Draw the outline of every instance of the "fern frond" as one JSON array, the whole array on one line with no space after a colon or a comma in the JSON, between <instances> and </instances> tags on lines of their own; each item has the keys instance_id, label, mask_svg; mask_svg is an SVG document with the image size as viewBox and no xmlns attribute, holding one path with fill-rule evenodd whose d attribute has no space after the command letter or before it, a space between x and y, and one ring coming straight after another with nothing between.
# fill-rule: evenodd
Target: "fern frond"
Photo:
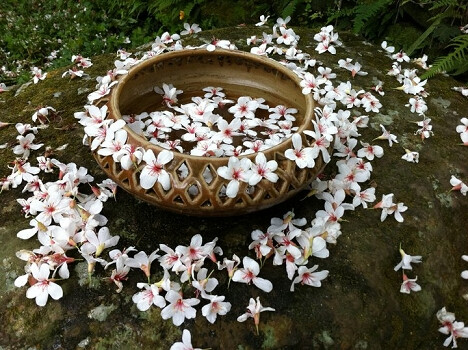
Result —
<instances>
[{"instance_id":1,"label":"fern frond","mask_svg":"<svg viewBox=\"0 0 468 350\"><path fill-rule=\"evenodd\" d=\"M360 33L366 24L370 19L374 17L385 8L392 4L394 0L379 0L369 3L364 3L360 4L355 8L356 16L354 20L353 31L355 33Z\"/></svg>"},{"instance_id":2,"label":"fern frond","mask_svg":"<svg viewBox=\"0 0 468 350\"><path fill-rule=\"evenodd\" d=\"M448 8L449 7L457 7L462 6L460 1L458 0L438 0L433 2L431 7L430 10L436 10L444 7Z\"/></svg>"},{"instance_id":3,"label":"fern frond","mask_svg":"<svg viewBox=\"0 0 468 350\"><path fill-rule=\"evenodd\" d=\"M447 45L454 50L447 55L437 58L434 62L431 68L424 73L421 77L421 79L426 79L432 77L436 74L442 72L450 72L463 70L466 65L466 59L468 55L468 34L462 34L452 39L451 44Z\"/></svg>"},{"instance_id":4,"label":"fern frond","mask_svg":"<svg viewBox=\"0 0 468 350\"><path fill-rule=\"evenodd\" d=\"M283 9L281 14L283 18L285 18L293 15L296 9L296 6L302 1L300 0L292 0L287 3L287 4Z\"/></svg>"}]
</instances>

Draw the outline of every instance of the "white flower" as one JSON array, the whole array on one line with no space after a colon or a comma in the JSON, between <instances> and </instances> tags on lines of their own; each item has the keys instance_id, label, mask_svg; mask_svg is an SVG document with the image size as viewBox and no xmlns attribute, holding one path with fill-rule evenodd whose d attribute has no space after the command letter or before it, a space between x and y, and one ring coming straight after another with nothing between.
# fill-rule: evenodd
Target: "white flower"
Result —
<instances>
[{"instance_id":1,"label":"white flower","mask_svg":"<svg viewBox=\"0 0 468 350\"><path fill-rule=\"evenodd\" d=\"M202 291L202 297L206 299L210 300L210 303L202 307L202 315L206 317L209 322L213 324L216 320L218 314L220 315L224 315L230 311L231 307L231 303L224 301L225 296L208 295Z\"/></svg>"},{"instance_id":2,"label":"white flower","mask_svg":"<svg viewBox=\"0 0 468 350\"><path fill-rule=\"evenodd\" d=\"M125 263L128 266L134 268L138 268L142 270L145 274L149 281L150 275L151 263L157 258L159 258L159 255L157 255L158 249L154 251L148 256L144 251L139 251L136 255L131 258L128 258Z\"/></svg>"},{"instance_id":3,"label":"white flower","mask_svg":"<svg viewBox=\"0 0 468 350\"><path fill-rule=\"evenodd\" d=\"M185 30L181 31L180 34L181 36L186 35L188 35L200 32L202 30L199 26L199 25L194 23L194 24L191 25L187 23L183 23L185 24L183 25Z\"/></svg>"},{"instance_id":4,"label":"white flower","mask_svg":"<svg viewBox=\"0 0 468 350\"><path fill-rule=\"evenodd\" d=\"M411 291L417 292L421 290L421 286L416 283L417 277L414 279L409 279L403 272L403 281L401 285L400 290L401 293L410 294Z\"/></svg>"},{"instance_id":5,"label":"white flower","mask_svg":"<svg viewBox=\"0 0 468 350\"><path fill-rule=\"evenodd\" d=\"M437 317L439 321L443 326L439 328L439 332L450 336L444 341L443 345L446 347L450 345L453 342L452 348L457 348L457 344L456 339L461 337L462 338L468 338L468 327L465 327L463 322L459 322L455 321L455 314L451 312L447 312L445 307L437 312Z\"/></svg>"},{"instance_id":6,"label":"white flower","mask_svg":"<svg viewBox=\"0 0 468 350\"><path fill-rule=\"evenodd\" d=\"M254 298L250 298L248 307L247 308L247 312L239 316L237 319L238 322L243 322L249 318L253 318L256 327L257 333L258 335L258 327L260 320L260 313L266 311L275 311L275 309L270 307L263 307L260 301L259 297L257 297L255 302Z\"/></svg>"},{"instance_id":7,"label":"white flower","mask_svg":"<svg viewBox=\"0 0 468 350\"><path fill-rule=\"evenodd\" d=\"M312 268L308 268L305 266L300 266L298 270L298 275L293 281L290 288L290 291L294 292L294 285L298 283L304 284L315 287L321 287L321 280L325 279L328 275L329 271L325 270L314 272L318 267L318 265L314 265Z\"/></svg>"},{"instance_id":8,"label":"white flower","mask_svg":"<svg viewBox=\"0 0 468 350\"><path fill-rule=\"evenodd\" d=\"M421 263L422 256L412 256L405 253L401 248L401 246L399 250L402 257L402 259L400 263L395 266L394 270L397 271L401 268L404 270L406 269L408 270L412 270L411 262L412 263Z\"/></svg>"},{"instance_id":9,"label":"white flower","mask_svg":"<svg viewBox=\"0 0 468 350\"><path fill-rule=\"evenodd\" d=\"M462 141L465 145L468 145L468 118L463 118L459 121L463 124L461 124L456 127L456 130L459 134L460 132L460 137Z\"/></svg>"},{"instance_id":10,"label":"white flower","mask_svg":"<svg viewBox=\"0 0 468 350\"><path fill-rule=\"evenodd\" d=\"M144 290L133 295L132 299L135 304L137 304L137 308L141 311L146 311L153 305L160 307L158 308L163 308L166 306L166 302L164 298L159 294L159 288L154 284L150 285L146 283L137 283L137 287Z\"/></svg>"},{"instance_id":11,"label":"white flower","mask_svg":"<svg viewBox=\"0 0 468 350\"><path fill-rule=\"evenodd\" d=\"M453 186L451 190L454 191L459 190L465 197L468 192L468 186L463 182L457 178L453 175L452 175L450 180L450 184Z\"/></svg>"},{"instance_id":12,"label":"white flower","mask_svg":"<svg viewBox=\"0 0 468 350\"><path fill-rule=\"evenodd\" d=\"M36 263L32 263L30 267L31 274L37 282L29 288L26 293L26 297L30 299L35 298L36 304L39 306L45 306L47 302L49 294L54 300L60 299L63 295L63 291L61 287L55 283L49 277L50 270L49 269L49 265L44 263L39 268Z\"/></svg>"},{"instance_id":13,"label":"white flower","mask_svg":"<svg viewBox=\"0 0 468 350\"><path fill-rule=\"evenodd\" d=\"M306 167L311 168L315 167L315 159L318 155L318 149L314 149L310 147L302 148L302 136L296 133L292 135L292 141L293 149L289 149L285 151L285 157L293 161L295 161L297 166L302 169Z\"/></svg>"},{"instance_id":14,"label":"white flower","mask_svg":"<svg viewBox=\"0 0 468 350\"><path fill-rule=\"evenodd\" d=\"M182 342L177 342L175 343L171 346L170 350L201 350L203 349L197 348L193 348L191 341L191 336L190 332L186 329L183 330L182 338Z\"/></svg>"},{"instance_id":15,"label":"white flower","mask_svg":"<svg viewBox=\"0 0 468 350\"><path fill-rule=\"evenodd\" d=\"M161 317L165 320L172 318L173 324L179 326L184 322L185 318L190 319L195 318L196 314L196 310L192 306L199 304L201 301L195 298L185 299L184 300L182 295L177 292L173 290L169 290L166 294L165 298L169 303L161 312Z\"/></svg>"},{"instance_id":16,"label":"white flower","mask_svg":"<svg viewBox=\"0 0 468 350\"><path fill-rule=\"evenodd\" d=\"M34 138L35 140L35 135L31 133L30 133L25 136L19 135L17 137L19 144L13 148L13 153L20 155L25 159L29 157L30 151L31 150L36 150L43 146L43 144L33 144Z\"/></svg>"},{"instance_id":17,"label":"white flower","mask_svg":"<svg viewBox=\"0 0 468 350\"><path fill-rule=\"evenodd\" d=\"M382 157L384 153L383 148L379 146L374 146L364 142L360 141L360 142L363 147L364 148L359 149L357 153L357 156L361 158L365 157L369 160L373 160L374 156L378 158Z\"/></svg>"},{"instance_id":18,"label":"white flower","mask_svg":"<svg viewBox=\"0 0 468 350\"><path fill-rule=\"evenodd\" d=\"M270 16L261 15L259 19L261 20L259 22L254 25L256 26L261 26L265 25L267 21Z\"/></svg>"},{"instance_id":19,"label":"white flower","mask_svg":"<svg viewBox=\"0 0 468 350\"><path fill-rule=\"evenodd\" d=\"M388 140L390 148L391 147L392 147L393 142L398 143L397 138L398 137L392 134L388 131L386 129L382 124L380 124L383 134L375 139L374 140L378 139L379 140Z\"/></svg>"},{"instance_id":20,"label":"white flower","mask_svg":"<svg viewBox=\"0 0 468 350\"><path fill-rule=\"evenodd\" d=\"M143 159L147 165L143 169L140 175L140 185L145 189L149 189L153 187L156 182L159 182L162 186L165 191L169 190L171 186L171 182L170 177L166 170L164 169L164 165L170 162L173 158L173 152L166 150L161 151L156 158L152 150L150 149L145 152Z\"/></svg>"},{"instance_id":21,"label":"white flower","mask_svg":"<svg viewBox=\"0 0 468 350\"><path fill-rule=\"evenodd\" d=\"M225 179L230 181L226 189L226 195L230 198L236 198L239 188L240 182L249 182L251 174L250 168L252 162L247 158L242 158L240 161L237 157L231 156L228 162L228 166L223 166L217 169L218 175Z\"/></svg>"},{"instance_id":22,"label":"white flower","mask_svg":"<svg viewBox=\"0 0 468 350\"><path fill-rule=\"evenodd\" d=\"M229 112L233 114L235 118L242 118L253 119L255 116L255 112L258 107L259 109L259 103L255 100L247 96L242 96L238 98L237 104L236 104L228 109Z\"/></svg>"},{"instance_id":23,"label":"white flower","mask_svg":"<svg viewBox=\"0 0 468 350\"><path fill-rule=\"evenodd\" d=\"M278 175L274 173L278 166L277 161L273 160L268 161L263 153L258 153L255 159L255 163L252 163L251 170L252 168L252 174L249 181L249 185L253 186L259 183L263 178L271 182L276 183L278 180Z\"/></svg>"},{"instance_id":24,"label":"white flower","mask_svg":"<svg viewBox=\"0 0 468 350\"><path fill-rule=\"evenodd\" d=\"M47 74L48 73L42 73L42 70L36 67L33 67L32 71L31 69L31 73L33 74L33 80L34 84L36 84L40 81L38 80L43 80L46 78Z\"/></svg>"},{"instance_id":25,"label":"white flower","mask_svg":"<svg viewBox=\"0 0 468 350\"><path fill-rule=\"evenodd\" d=\"M388 46L386 41L383 41L381 44L381 46L387 53L391 54L395 51L395 47L392 46Z\"/></svg>"},{"instance_id":26,"label":"white flower","mask_svg":"<svg viewBox=\"0 0 468 350\"><path fill-rule=\"evenodd\" d=\"M90 93L87 98L90 103L103 97L109 94L111 90L111 89L117 82L115 81L108 84L102 84L97 91Z\"/></svg>"},{"instance_id":27,"label":"white flower","mask_svg":"<svg viewBox=\"0 0 468 350\"><path fill-rule=\"evenodd\" d=\"M401 158L409 162L418 163L419 161L419 153L414 151L411 151L407 149L405 149L405 153L406 152Z\"/></svg>"},{"instance_id":28,"label":"white flower","mask_svg":"<svg viewBox=\"0 0 468 350\"><path fill-rule=\"evenodd\" d=\"M243 257L243 268L240 268L235 271L232 280L236 282L250 284L251 282L260 289L266 292L270 292L273 288L272 283L268 280L256 276L259 274L260 270L259 264L254 260L248 257Z\"/></svg>"}]
</instances>

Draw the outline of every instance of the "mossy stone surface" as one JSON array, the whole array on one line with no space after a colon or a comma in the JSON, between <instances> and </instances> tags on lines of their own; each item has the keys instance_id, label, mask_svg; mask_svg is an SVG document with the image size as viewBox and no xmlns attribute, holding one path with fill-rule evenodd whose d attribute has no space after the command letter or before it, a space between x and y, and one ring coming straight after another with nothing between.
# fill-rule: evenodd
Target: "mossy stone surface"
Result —
<instances>
[{"instance_id":1,"label":"mossy stone surface","mask_svg":"<svg viewBox=\"0 0 468 350\"><path fill-rule=\"evenodd\" d=\"M82 263L77 263L70 269L71 279L61 282L65 297L40 308L24 296L26 288L12 288L12 281L23 272L23 262L15 257L16 250L37 248L38 242L18 240L15 233L27 227L29 221L22 216L15 199L24 196L19 189L0 193L0 222L0 346L10 349L76 349L167 349L176 341L180 341L183 327L191 330L194 347L222 349L441 349L445 336L438 332L437 311L445 306L456 314L458 320L468 322L468 308L462 296L468 292L468 283L459 276L468 266L460 257L468 252L468 198L450 190L450 175L468 180L468 148L459 145L460 139L455 129L468 110L468 99L450 88L459 85L452 79L441 75L429 80L426 86L429 95L427 117L432 119L434 135L425 141L414 134L419 117L405 107L410 96L397 89L399 83L387 74L392 62L379 48L362 42L361 38L347 33L339 33L344 46L337 48L337 54L316 55L314 37L316 29L294 28L301 37L299 46L337 73L337 81L350 81L354 86L370 91L373 77L384 82L385 96L377 96L383 105L378 116L370 112L371 127L362 130L361 141L370 142L381 134L378 124L384 124L401 141L390 148L385 141L377 141L385 150L384 158L373 160L372 180L379 201L382 194L395 193L395 200L410 207L403 215L406 221L399 223L391 217L381 223L379 210L359 208L346 214L337 246L329 245L330 258L312 262L331 272L320 289L297 285L293 294L284 267L276 267L267 262L261 274L273 282L274 290L268 294L248 285L232 283L228 291L225 273L218 275L221 285L215 290L233 305L230 313L212 325L202 317L199 306L197 319L187 321L179 328L161 319L159 308L140 313L130 298L137 291L136 284L146 279L139 271L132 272L121 293L115 293L116 286L106 279L111 273L98 268L95 274L96 284L91 288L86 284ZM110 232L121 236L120 248L132 246L149 253L164 243L173 248L179 245L187 245L194 234L201 233L205 242L217 237L226 257L249 255L250 232L256 229L266 230L272 217L279 217L293 208L297 216L312 220L324 204L305 193L285 203L262 212L229 219L189 218L166 212L142 202L120 190L115 201L107 201L103 213L108 219ZM112 67L115 55L92 57L94 65L86 71L91 79L60 78L64 70L50 72L45 80L27 87L15 97L15 88L0 95L0 122L31 122L31 116L39 105L57 108L58 117L37 135L37 140L55 148L68 142L68 148L53 155L60 160L87 167L92 175L99 179L104 178L88 148L81 144L83 133L72 114L83 109L88 91L94 91L96 76L103 75ZM423 263L415 265L410 277L417 277L423 291L407 295L400 293L401 273L392 269L400 260L398 249L400 244L408 254L423 256ZM235 27L197 34L191 43L208 42L214 37L228 39L245 48L245 39L254 34L261 35L268 28ZM275 308L276 312L262 312L258 336L252 320L240 323L235 320L244 312L250 298L259 296L263 305ZM368 75L351 78L349 72L338 68L338 60L346 57L359 61ZM0 150L1 177L8 174L6 164L15 158L10 149ZM414 165L401 159L404 148L420 151L420 162ZM14 144L17 130L10 126L0 131L0 144L7 142ZM103 319L89 318L90 313L102 304L113 309ZM325 178L338 171L332 163L325 169ZM468 346L462 338L458 345ZM153 269L156 276L161 270Z\"/></svg>"}]
</instances>

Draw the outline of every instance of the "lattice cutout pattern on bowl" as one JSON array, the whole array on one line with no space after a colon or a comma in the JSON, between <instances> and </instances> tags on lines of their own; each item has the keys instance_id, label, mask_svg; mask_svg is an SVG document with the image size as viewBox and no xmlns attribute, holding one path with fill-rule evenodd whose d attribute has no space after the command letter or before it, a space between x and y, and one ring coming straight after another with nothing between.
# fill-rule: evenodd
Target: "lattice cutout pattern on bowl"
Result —
<instances>
[{"instance_id":1,"label":"lattice cutout pattern on bowl","mask_svg":"<svg viewBox=\"0 0 468 350\"><path fill-rule=\"evenodd\" d=\"M160 55L133 67L112 91L107 102L109 113L108 118L121 119L124 114L141 113L162 102L160 96L153 92L153 88L167 82L181 88L187 94L199 93L205 86L221 86L232 96L251 96L264 98L273 105L281 104L298 109L297 119L298 133L311 128L314 104L311 96L302 94L299 84L300 80L295 74L273 60L238 51L218 50L211 52L202 49L177 51ZM226 216L237 215L267 208L290 198L310 183L323 169L324 163L321 157L317 158L315 168L299 169L294 162L284 158L284 151L292 147L292 141L288 139L278 145L264 151L267 160L277 160L278 168L275 172L279 178L275 184L264 179L253 187L241 182L237 198L229 198L223 194L229 181L222 178L217 174L217 169L228 164L229 158L197 157L175 152L173 160L164 167L171 179L171 188L166 192L158 182L149 190L143 189L139 183L139 173L144 166L144 162L136 169L125 170L113 161L112 156L104 157L93 152L97 161L110 178L117 182L119 186L143 200L168 210L188 215L205 216ZM126 126L128 137L127 143L150 150L157 156L163 149L149 142ZM255 163L256 153L245 156ZM303 136L303 144L307 147L307 141Z\"/></svg>"}]
</instances>

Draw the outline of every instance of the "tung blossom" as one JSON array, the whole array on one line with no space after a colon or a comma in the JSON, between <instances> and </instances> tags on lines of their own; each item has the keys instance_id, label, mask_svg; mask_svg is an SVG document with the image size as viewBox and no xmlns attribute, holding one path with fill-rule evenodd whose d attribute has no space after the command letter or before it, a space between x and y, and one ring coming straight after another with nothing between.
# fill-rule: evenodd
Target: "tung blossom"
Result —
<instances>
[{"instance_id":1,"label":"tung blossom","mask_svg":"<svg viewBox=\"0 0 468 350\"><path fill-rule=\"evenodd\" d=\"M185 318L190 319L195 318L196 314L196 309L191 306L199 304L200 300L195 298L183 299L183 296L177 292L173 290L169 290L166 294L165 298L169 303L161 312L161 317L165 320L172 318L173 324L179 326L184 322Z\"/></svg>"},{"instance_id":2,"label":"tung blossom","mask_svg":"<svg viewBox=\"0 0 468 350\"><path fill-rule=\"evenodd\" d=\"M235 198L237 195L239 190L240 182L249 182L251 175L251 171L249 170L251 166L251 161L247 158L243 158L239 160L237 157L232 156L229 159L227 166L223 166L217 169L218 175L225 179L230 181L226 189L226 195L230 198Z\"/></svg>"},{"instance_id":3,"label":"tung blossom","mask_svg":"<svg viewBox=\"0 0 468 350\"><path fill-rule=\"evenodd\" d=\"M170 162L173 158L173 152L166 150L161 151L156 158L152 150L151 149L144 152L143 159L146 164L142 171L140 175L140 185L145 189L149 189L153 187L156 182L160 183L165 191L169 190L171 186L171 182L170 177L166 170L164 169L164 165Z\"/></svg>"},{"instance_id":4,"label":"tung blossom","mask_svg":"<svg viewBox=\"0 0 468 350\"><path fill-rule=\"evenodd\" d=\"M260 267L258 263L254 260L248 257L243 257L243 268L240 268L235 271L232 280L236 282L244 283L248 284L252 283L260 289L266 292L270 292L273 288L272 283L268 280L256 276L260 273Z\"/></svg>"},{"instance_id":5,"label":"tung blossom","mask_svg":"<svg viewBox=\"0 0 468 350\"><path fill-rule=\"evenodd\" d=\"M293 281L290 288L290 292L294 292L294 288L295 284L299 283L304 284L315 287L321 287L321 280L325 279L328 275L329 271L325 270L314 272L318 267L318 265L314 265L312 268L308 268L305 266L300 266L298 270L298 275Z\"/></svg>"},{"instance_id":6,"label":"tung blossom","mask_svg":"<svg viewBox=\"0 0 468 350\"><path fill-rule=\"evenodd\" d=\"M451 190L452 191L460 191L465 197L468 192L468 186L463 182L457 178L453 175L452 175L450 180L450 184L453 186Z\"/></svg>"},{"instance_id":7,"label":"tung blossom","mask_svg":"<svg viewBox=\"0 0 468 350\"><path fill-rule=\"evenodd\" d=\"M250 298L248 307L247 308L247 312L239 316L237 319L238 322L243 322L249 318L253 318L256 328L257 334L259 333L258 328L258 326L260 322L260 313L266 311L274 311L276 310L270 307L263 307L260 301L259 297L257 297L255 301L253 298Z\"/></svg>"},{"instance_id":8,"label":"tung blossom","mask_svg":"<svg viewBox=\"0 0 468 350\"><path fill-rule=\"evenodd\" d=\"M400 291L401 293L410 294L411 291L417 292L422 290L421 289L420 285L416 283L417 277L414 279L409 279L406 274L403 273L403 281L401 285Z\"/></svg>"},{"instance_id":9,"label":"tung blossom","mask_svg":"<svg viewBox=\"0 0 468 350\"><path fill-rule=\"evenodd\" d=\"M30 299L35 299L37 306L45 306L47 302L49 294L55 301L59 299L63 296L63 292L62 288L53 281L53 279L49 279L50 270L49 269L49 265L45 264L41 264L40 267L34 262L30 267L31 272L32 276L36 281L26 292L26 297Z\"/></svg>"},{"instance_id":10,"label":"tung blossom","mask_svg":"<svg viewBox=\"0 0 468 350\"><path fill-rule=\"evenodd\" d=\"M445 307L444 307L437 312L437 318L442 325L443 326L439 328L439 332L450 336L444 341L443 345L446 347L450 345L453 342L452 348L457 348L456 338L468 338L468 327L465 327L463 322L459 322L455 320L455 314L447 311Z\"/></svg>"},{"instance_id":11,"label":"tung blossom","mask_svg":"<svg viewBox=\"0 0 468 350\"><path fill-rule=\"evenodd\" d=\"M399 249L402 259L400 263L395 266L394 270L397 271L401 268L401 269L405 270L412 270L411 262L412 263L421 263L422 256L412 256L405 253L401 247Z\"/></svg>"}]
</instances>

